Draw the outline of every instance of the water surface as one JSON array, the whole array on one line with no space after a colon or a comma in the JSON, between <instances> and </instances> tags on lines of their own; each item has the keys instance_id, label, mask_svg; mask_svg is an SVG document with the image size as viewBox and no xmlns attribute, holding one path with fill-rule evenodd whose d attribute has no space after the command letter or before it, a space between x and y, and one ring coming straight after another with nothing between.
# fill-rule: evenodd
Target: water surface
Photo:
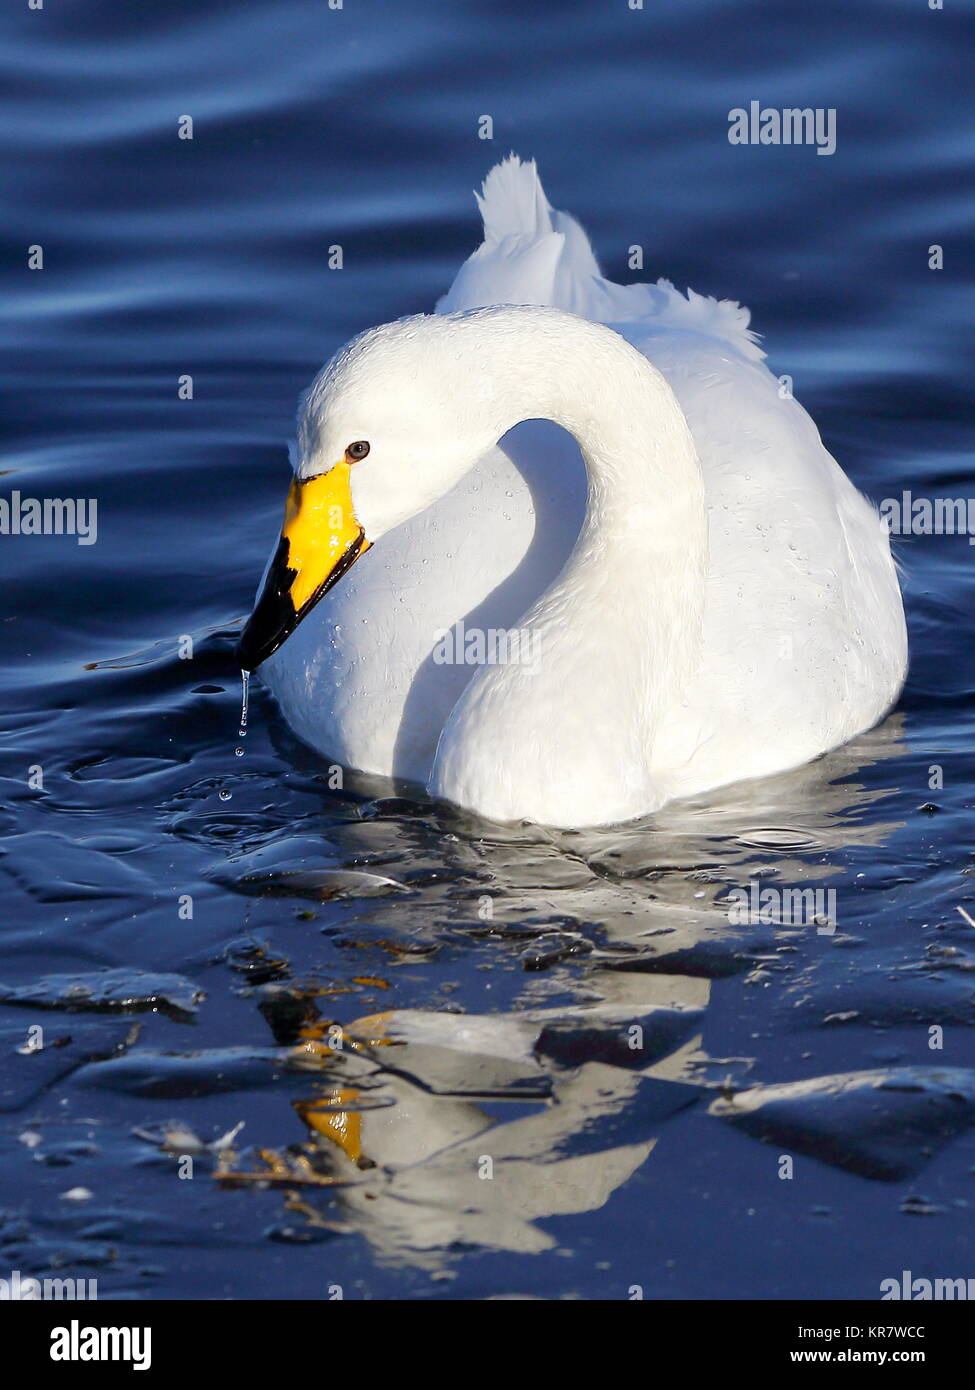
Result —
<instances>
[{"instance_id":1,"label":"water surface","mask_svg":"<svg viewBox=\"0 0 975 1390\"><path fill-rule=\"evenodd\" d=\"M899 708L882 727L810 768L666 810L640 825L578 834L493 829L356 776L336 777L295 740L256 681L243 742L232 648L279 521L296 396L335 347L370 323L430 308L479 237L470 190L509 148L537 159L551 199L581 218L609 275L625 280L631 246L642 246L647 274L748 304L770 354L853 479L874 498L971 493L972 121L962 50L971 4L931 13L919 0L699 1L648 5L346 2L102 4L13 12L3 20L5 227L3 495L97 499L98 538L2 536L2 947L0 951L0 1268L97 1276L102 1297L463 1298L509 1295L600 1298L876 1297L886 1276L972 1277L975 932L970 825L973 714L972 551L965 536L912 537L899 545L912 641L911 679ZM755 98L770 106L836 107L838 151L729 146L727 112ZM750 884L834 893L835 932L813 922L729 922L728 892ZM27 247L43 246L44 270L27 270ZM244 1123L227 1150L204 1148Z\"/></svg>"}]
</instances>

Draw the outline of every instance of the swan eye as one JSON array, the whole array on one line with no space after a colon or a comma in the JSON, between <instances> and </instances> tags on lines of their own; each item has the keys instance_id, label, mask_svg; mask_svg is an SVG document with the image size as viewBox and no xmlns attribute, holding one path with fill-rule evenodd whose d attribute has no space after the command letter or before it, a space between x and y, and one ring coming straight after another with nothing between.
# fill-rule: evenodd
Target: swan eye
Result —
<instances>
[{"instance_id":1,"label":"swan eye","mask_svg":"<svg viewBox=\"0 0 975 1390\"><path fill-rule=\"evenodd\" d=\"M362 460L370 453L370 443L364 440L360 440L352 443L348 446L345 453L346 459L350 463Z\"/></svg>"}]
</instances>

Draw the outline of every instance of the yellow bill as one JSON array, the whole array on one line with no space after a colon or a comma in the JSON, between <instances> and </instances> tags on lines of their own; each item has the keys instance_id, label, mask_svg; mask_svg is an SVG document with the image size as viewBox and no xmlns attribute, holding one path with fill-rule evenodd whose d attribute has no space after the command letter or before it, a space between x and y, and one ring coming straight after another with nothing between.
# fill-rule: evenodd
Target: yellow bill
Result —
<instances>
[{"instance_id":1,"label":"yellow bill","mask_svg":"<svg viewBox=\"0 0 975 1390\"><path fill-rule=\"evenodd\" d=\"M363 530L356 519L352 502L349 462L342 461L324 473L304 480L294 479L288 494L281 537L262 590L238 643L237 656L242 670L253 671L283 643L307 613L369 547Z\"/></svg>"}]
</instances>

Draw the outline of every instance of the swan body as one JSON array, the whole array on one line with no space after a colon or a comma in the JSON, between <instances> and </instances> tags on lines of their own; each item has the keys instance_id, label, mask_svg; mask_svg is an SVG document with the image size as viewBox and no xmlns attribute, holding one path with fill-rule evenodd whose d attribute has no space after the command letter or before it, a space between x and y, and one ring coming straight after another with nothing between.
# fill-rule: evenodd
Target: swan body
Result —
<instances>
[{"instance_id":1,"label":"swan body","mask_svg":"<svg viewBox=\"0 0 975 1390\"><path fill-rule=\"evenodd\" d=\"M532 165L511 158L490 172L480 199L486 236L434 313L370 329L338 353L309 388L300 418L294 494L343 485L355 526L330 541L348 571L297 612L260 670L294 732L329 758L363 771L423 782L432 793L491 819L567 827L615 823L655 810L672 799L798 766L875 724L898 698L908 659L903 607L886 528L826 450L811 419L794 399L783 399L740 306L676 292L669 284L618 286L602 279L584 234L572 219L549 208ZM338 467L352 441L367 441L368 458ZM246 630L240 651L258 650Z\"/></svg>"}]
</instances>

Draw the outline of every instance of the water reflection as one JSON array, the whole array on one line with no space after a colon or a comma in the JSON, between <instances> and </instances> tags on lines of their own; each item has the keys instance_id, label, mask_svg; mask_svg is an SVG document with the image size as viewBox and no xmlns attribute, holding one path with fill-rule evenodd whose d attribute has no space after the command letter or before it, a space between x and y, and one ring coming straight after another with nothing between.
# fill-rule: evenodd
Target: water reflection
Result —
<instances>
[{"instance_id":1,"label":"water reflection","mask_svg":"<svg viewBox=\"0 0 975 1390\"><path fill-rule=\"evenodd\" d=\"M842 878L845 850L878 845L899 825L866 816L885 792L859 779L867 768L904 754L901 718L897 715L856 743L798 770L669 808L642 823L606 831L548 833L535 827L492 827L399 795L405 788L374 783L358 817L330 827L327 847L283 836L224 863L221 880L252 896L297 895L319 904L332 902L344 875L376 880L378 896L355 900L341 927L349 941L405 942L404 953L492 943L531 982L504 1012L472 1014L399 1007L342 1022L330 1013L338 1001L293 981L261 986L258 1001L292 1070L308 1074L309 1090L291 1103L307 1134L305 1142L226 1156L220 1171L225 1185L283 1186L290 1217L362 1233L382 1258L430 1269L458 1250L475 1247L526 1253L553 1248L557 1240L541 1224L548 1217L596 1210L647 1161L670 1117L699 1102L731 1097L747 1080L753 1057L712 1058L703 1045L713 980L752 970L817 931L813 922L729 921L727 890L746 879L802 884ZM409 864L393 895L381 891ZM547 991L559 1002L537 1006Z\"/></svg>"}]
</instances>

